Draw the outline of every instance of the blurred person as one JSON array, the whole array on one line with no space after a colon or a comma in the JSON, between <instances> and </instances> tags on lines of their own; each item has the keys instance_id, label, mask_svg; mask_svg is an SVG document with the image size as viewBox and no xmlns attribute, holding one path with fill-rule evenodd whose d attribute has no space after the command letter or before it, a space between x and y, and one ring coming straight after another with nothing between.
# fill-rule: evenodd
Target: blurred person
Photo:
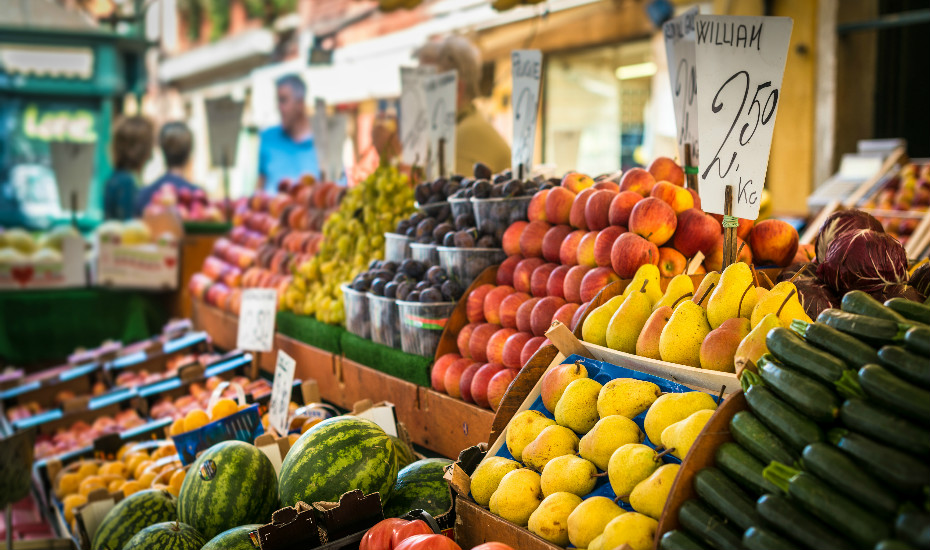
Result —
<instances>
[{"instance_id":1,"label":"blurred person","mask_svg":"<svg viewBox=\"0 0 930 550\"><path fill-rule=\"evenodd\" d=\"M282 77L276 81L277 101L281 124L264 130L260 135L259 158L258 168L259 174L259 187L270 193L276 193L280 181L286 178L296 182L305 173L320 178L317 155L305 102L307 91L306 83L298 76L293 74Z\"/></svg>"},{"instance_id":2,"label":"blurred person","mask_svg":"<svg viewBox=\"0 0 930 550\"><path fill-rule=\"evenodd\" d=\"M166 184L171 184L178 191L185 189L193 192L200 188L188 181L185 176L193 145L193 136L189 128L184 122L177 121L166 123L159 132L159 145L164 157L166 168L166 173L138 192L135 204L135 215L140 216L155 194Z\"/></svg>"},{"instance_id":3,"label":"blurred person","mask_svg":"<svg viewBox=\"0 0 930 550\"><path fill-rule=\"evenodd\" d=\"M124 220L131 219L135 214L136 196L138 192L142 168L151 157L154 137L154 126L147 118L140 116L130 116L117 122L112 138L112 149L114 170L106 182L104 190L104 219Z\"/></svg>"}]
</instances>

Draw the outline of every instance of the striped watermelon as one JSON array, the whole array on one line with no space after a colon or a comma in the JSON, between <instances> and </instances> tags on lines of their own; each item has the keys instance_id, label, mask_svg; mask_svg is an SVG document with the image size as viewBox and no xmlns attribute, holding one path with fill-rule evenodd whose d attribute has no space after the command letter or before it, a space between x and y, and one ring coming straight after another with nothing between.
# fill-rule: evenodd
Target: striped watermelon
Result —
<instances>
[{"instance_id":1,"label":"striped watermelon","mask_svg":"<svg viewBox=\"0 0 930 550\"><path fill-rule=\"evenodd\" d=\"M202 550L253 550L259 547L257 543L254 545L249 534L263 526L260 524L252 524L232 528L217 535L203 546Z\"/></svg>"},{"instance_id":2,"label":"striped watermelon","mask_svg":"<svg viewBox=\"0 0 930 550\"><path fill-rule=\"evenodd\" d=\"M151 525L162 522L177 520L177 507L175 498L168 492L163 490L144 490L132 494L122 500L112 508L108 512L96 530L92 544L93 550L118 550L138 532Z\"/></svg>"},{"instance_id":3,"label":"striped watermelon","mask_svg":"<svg viewBox=\"0 0 930 550\"><path fill-rule=\"evenodd\" d=\"M155 524L145 528L135 535L123 546L122 550L200 550L206 541L198 531L189 525L175 521L170 521Z\"/></svg>"},{"instance_id":4,"label":"striped watermelon","mask_svg":"<svg viewBox=\"0 0 930 550\"><path fill-rule=\"evenodd\" d=\"M211 538L224 531L244 524L263 523L270 521L271 514L278 508L277 479L272 463L256 446L240 441L226 441L209 448L192 464L180 490L178 501L178 516L181 521L194 527L205 536Z\"/></svg>"},{"instance_id":5,"label":"striped watermelon","mask_svg":"<svg viewBox=\"0 0 930 550\"><path fill-rule=\"evenodd\" d=\"M309 504L322 501L337 502L344 493L357 489L367 494L378 491L383 505L386 501L395 483L398 471L396 450L391 438L376 424L370 421L353 417L335 417L321 422L304 433L295 443L286 456L281 467L279 487L282 506L294 506L299 500Z\"/></svg>"},{"instance_id":6,"label":"striped watermelon","mask_svg":"<svg viewBox=\"0 0 930 550\"><path fill-rule=\"evenodd\" d=\"M409 445L403 442L400 438L393 436L389 436L395 445L395 449L398 457L398 468L400 469L404 468L416 460L413 450Z\"/></svg>"},{"instance_id":7,"label":"striped watermelon","mask_svg":"<svg viewBox=\"0 0 930 550\"><path fill-rule=\"evenodd\" d=\"M435 517L445 513L452 507L452 499L449 485L443 478L445 468L453 462L442 458L433 458L416 461L399 472L392 494L384 509L384 517L400 517L415 509L422 509Z\"/></svg>"}]
</instances>

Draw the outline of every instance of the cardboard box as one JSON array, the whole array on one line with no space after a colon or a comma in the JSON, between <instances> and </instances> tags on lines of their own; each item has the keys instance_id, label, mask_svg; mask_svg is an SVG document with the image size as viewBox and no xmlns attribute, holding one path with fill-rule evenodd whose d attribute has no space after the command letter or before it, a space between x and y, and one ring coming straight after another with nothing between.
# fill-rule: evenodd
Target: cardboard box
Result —
<instances>
[{"instance_id":1,"label":"cardboard box","mask_svg":"<svg viewBox=\"0 0 930 550\"><path fill-rule=\"evenodd\" d=\"M61 260L52 262L42 261L35 262L29 259L10 263L0 261L0 290L23 290L65 288L83 287L87 285L85 262L85 242L82 238L74 236L66 236L62 242Z\"/></svg>"},{"instance_id":2,"label":"cardboard box","mask_svg":"<svg viewBox=\"0 0 930 550\"><path fill-rule=\"evenodd\" d=\"M178 264L179 250L177 242L154 243L129 246L103 241L98 244L95 283L101 286L128 288L170 290L178 288Z\"/></svg>"}]
</instances>

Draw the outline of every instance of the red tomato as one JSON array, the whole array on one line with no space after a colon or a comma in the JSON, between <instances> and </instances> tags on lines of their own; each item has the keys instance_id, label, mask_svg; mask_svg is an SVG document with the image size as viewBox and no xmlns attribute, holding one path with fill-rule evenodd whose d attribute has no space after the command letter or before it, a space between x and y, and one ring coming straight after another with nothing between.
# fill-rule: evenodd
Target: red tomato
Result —
<instances>
[{"instance_id":1,"label":"red tomato","mask_svg":"<svg viewBox=\"0 0 930 550\"><path fill-rule=\"evenodd\" d=\"M394 548L394 550L461 550L460 546L456 544L453 540L443 535L437 534L431 534L427 535L415 535L406 539L399 545Z\"/></svg>"},{"instance_id":2,"label":"red tomato","mask_svg":"<svg viewBox=\"0 0 930 550\"><path fill-rule=\"evenodd\" d=\"M427 523L422 520L415 520L409 521L406 524L395 529L393 537L391 539L391 548L396 548L401 542L414 535L429 534L433 534L433 530L429 527Z\"/></svg>"},{"instance_id":3,"label":"red tomato","mask_svg":"<svg viewBox=\"0 0 930 550\"><path fill-rule=\"evenodd\" d=\"M392 550L393 546L392 542L392 538L397 530L405 526L411 522L397 518L390 518L381 521L370 529L364 536L360 543L359 550Z\"/></svg>"},{"instance_id":4,"label":"red tomato","mask_svg":"<svg viewBox=\"0 0 930 550\"><path fill-rule=\"evenodd\" d=\"M488 542L475 547L471 550L514 550L513 548L505 544L498 542Z\"/></svg>"}]
</instances>

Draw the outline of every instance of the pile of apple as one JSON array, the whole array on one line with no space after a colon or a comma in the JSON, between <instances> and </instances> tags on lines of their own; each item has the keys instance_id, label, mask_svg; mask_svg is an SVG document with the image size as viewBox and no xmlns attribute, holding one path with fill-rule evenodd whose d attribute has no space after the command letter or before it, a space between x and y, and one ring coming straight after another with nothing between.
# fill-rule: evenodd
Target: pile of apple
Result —
<instances>
[{"instance_id":1,"label":"pile of apple","mask_svg":"<svg viewBox=\"0 0 930 550\"><path fill-rule=\"evenodd\" d=\"M48 409L34 400L13 406L6 410L6 416L11 423L31 417L46 411ZM54 406L58 407L62 406L65 402L78 397L74 391L65 389L56 393L54 400ZM107 389L104 383L97 381L92 387L92 395L95 396L105 393Z\"/></svg>"},{"instance_id":2,"label":"pile of apple","mask_svg":"<svg viewBox=\"0 0 930 550\"><path fill-rule=\"evenodd\" d=\"M223 201L210 202L205 191L199 188L195 189L184 188L178 189L173 184L165 183L153 195L149 203L145 208L143 214L147 216L159 215L167 209L173 209L177 211L181 219L185 221L195 221L223 223L226 219L225 210Z\"/></svg>"},{"instance_id":3,"label":"pile of apple","mask_svg":"<svg viewBox=\"0 0 930 550\"><path fill-rule=\"evenodd\" d=\"M893 211L904 212L927 212L930 207L930 163L921 165L910 163L902 168L899 173L882 184L881 188L862 205L867 209L873 209L889 211L887 215L876 212L872 212L882 224L886 232L896 237L904 245L920 223L920 218L915 216L898 216L890 215Z\"/></svg>"},{"instance_id":4,"label":"pile of apple","mask_svg":"<svg viewBox=\"0 0 930 550\"><path fill-rule=\"evenodd\" d=\"M188 389L189 394L175 398L164 397L152 406L149 413L153 419L171 418L175 420L183 419L196 410L207 411L212 393L223 380L213 375L202 384L198 382L192 383ZM271 392L271 387L267 380L259 379L252 381L243 376L238 376L231 379L232 383L239 384L246 395L251 395L253 400L264 396ZM224 399L230 399L235 398L236 392L232 387L228 387L220 396Z\"/></svg>"},{"instance_id":5,"label":"pile of apple","mask_svg":"<svg viewBox=\"0 0 930 550\"><path fill-rule=\"evenodd\" d=\"M114 417L104 416L97 419L91 424L81 421L77 421L67 428L61 428L53 436L41 435L37 438L34 449L36 459L58 455L92 445L94 440L99 437L111 433L118 433L144 424L145 422L134 409L130 408L119 412Z\"/></svg>"}]
</instances>

